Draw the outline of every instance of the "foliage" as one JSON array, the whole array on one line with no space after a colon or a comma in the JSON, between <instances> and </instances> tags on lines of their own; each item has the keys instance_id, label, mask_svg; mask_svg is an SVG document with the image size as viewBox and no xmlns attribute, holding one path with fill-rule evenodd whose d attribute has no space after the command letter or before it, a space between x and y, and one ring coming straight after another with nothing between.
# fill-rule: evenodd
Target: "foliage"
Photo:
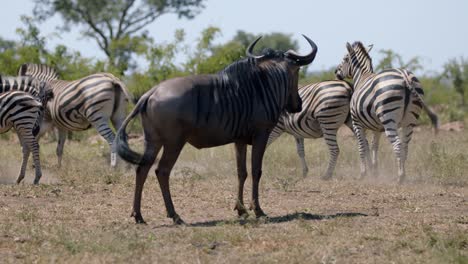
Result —
<instances>
[{"instance_id":1,"label":"foliage","mask_svg":"<svg viewBox=\"0 0 468 264\"><path fill-rule=\"evenodd\" d=\"M272 49L286 51L290 49L294 50L298 50L298 44L296 40L291 39L292 34L286 34L278 32L271 32L273 33L263 34L261 42L257 43L255 50L262 52L266 48L270 48ZM250 33L244 32L246 31L239 30L234 37L233 41L239 42L242 46L247 47L251 43L258 37Z\"/></svg>"},{"instance_id":2,"label":"foliage","mask_svg":"<svg viewBox=\"0 0 468 264\"><path fill-rule=\"evenodd\" d=\"M95 40L101 50L106 54L110 66L116 69L123 73L125 70L135 68L131 61L133 54L143 54L147 48L152 42L144 28L163 15L168 14L175 14L180 18L185 18L190 19L197 15L204 6L202 0L147 0L143 1L127 0L98 0L94 1L82 0L35 0L34 16L40 21L46 20L56 14L60 15L64 22L63 26L59 28L62 31L67 31L72 26L79 26L83 29L82 36Z\"/></svg>"},{"instance_id":3,"label":"foliage","mask_svg":"<svg viewBox=\"0 0 468 264\"><path fill-rule=\"evenodd\" d=\"M423 68L421 64L420 63L420 58L418 57L414 57L409 60L410 61L405 62L401 56L390 49L385 49L378 51L384 56L383 58L377 65L375 69L376 73L384 69L391 68L404 68L410 71L414 72L418 70L422 70Z\"/></svg>"},{"instance_id":4,"label":"foliage","mask_svg":"<svg viewBox=\"0 0 468 264\"><path fill-rule=\"evenodd\" d=\"M468 60L462 57L458 59L453 58L448 61L444 66L444 70L441 77L444 77L451 81L456 92L460 95L461 99L461 105L464 106L466 105L465 95L468 88Z\"/></svg>"}]
</instances>

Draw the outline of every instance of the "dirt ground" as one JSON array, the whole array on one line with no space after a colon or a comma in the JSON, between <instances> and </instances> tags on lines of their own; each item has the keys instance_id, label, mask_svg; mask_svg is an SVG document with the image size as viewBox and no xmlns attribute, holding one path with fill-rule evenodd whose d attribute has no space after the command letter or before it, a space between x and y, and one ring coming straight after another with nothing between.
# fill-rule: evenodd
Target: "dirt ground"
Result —
<instances>
[{"instance_id":1,"label":"dirt ground","mask_svg":"<svg viewBox=\"0 0 468 264\"><path fill-rule=\"evenodd\" d=\"M53 142L40 145L45 175L39 186L32 186L33 171L29 166L26 184L13 185L19 165L21 151L13 141L1 140L0 169L0 263L7 263L116 263L271 263L468 263L468 170L466 149L468 138L466 132L456 134L448 133L434 137L430 132L418 132L410 149L407 183L398 186L394 175L396 169L389 146L382 146L380 176L357 181L359 170L355 141L349 137L342 137L342 150L335 177L330 181L319 180L328 159L323 140L307 140L306 151L311 172L308 177L302 178L293 138L283 137L268 150L265 156L265 166L260 191L260 202L269 218L255 219L252 212L248 219L239 220L234 209L237 180L232 146L198 151L190 147L185 149L171 176L171 187L176 210L186 222L187 226L174 226L166 214L160 191L152 169L144 190L142 212L148 225L136 225L130 216L134 184L134 170L121 162L117 170L108 169L108 147L98 142L67 142L63 167L57 168ZM249 177L245 195L247 204L251 195Z\"/></svg>"}]
</instances>

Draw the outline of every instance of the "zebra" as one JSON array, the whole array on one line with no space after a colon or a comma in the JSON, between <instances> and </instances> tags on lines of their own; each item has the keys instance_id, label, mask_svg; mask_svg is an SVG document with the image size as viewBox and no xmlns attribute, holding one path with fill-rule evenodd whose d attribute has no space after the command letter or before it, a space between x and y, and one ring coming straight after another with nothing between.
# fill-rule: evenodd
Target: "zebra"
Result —
<instances>
[{"instance_id":1,"label":"zebra","mask_svg":"<svg viewBox=\"0 0 468 264\"><path fill-rule=\"evenodd\" d=\"M145 223L141 214L141 195L148 172L161 148L165 148L155 171L160 186L168 215L177 225L185 223L175 211L172 201L169 186L170 173L183 147L187 142L199 149L234 143L235 147L238 175L238 194L235 207L239 216L247 215L243 200L244 184L247 176L246 161L247 144L252 145L252 197L251 208L257 217L266 216L259 204L258 191L264 153L269 134L277 122L282 111L301 112L302 102L298 94L298 73L301 66L309 64L314 60L318 48L313 41L304 36L313 49L309 54L302 56L291 50L285 52L270 49L264 50L263 55L253 55L252 50L261 37L251 43L246 51L247 57L234 62L216 74L181 77L167 80L154 87L142 96L131 113L127 117L117 133L115 144L119 154L125 160L137 165L135 193L132 215L138 223ZM140 113L146 142L143 156L131 150L125 140L125 130L129 122Z\"/></svg>"},{"instance_id":2,"label":"zebra","mask_svg":"<svg viewBox=\"0 0 468 264\"><path fill-rule=\"evenodd\" d=\"M81 131L89 129L93 126L103 138L107 141L111 148L111 167L116 166L116 154L114 146L112 145L115 135L109 125L110 120L116 130L120 127L125 117L125 112L127 105L127 101L133 99L123 82L113 75L109 73L98 73L90 75L74 81L66 81L58 79L58 74L55 69L49 66L41 64L23 64L19 69L19 76L32 76L37 78L50 84L55 96L48 104L46 113L40 135L42 135L53 127L53 125L57 127L59 131L59 138L56 152L58 159L58 166L61 167L63 150L67 134L67 131Z\"/></svg>"},{"instance_id":3,"label":"zebra","mask_svg":"<svg viewBox=\"0 0 468 264\"><path fill-rule=\"evenodd\" d=\"M354 92L351 99L350 108L353 128L358 140L361 163L361 178L367 174L367 166L370 165L375 174L377 167L377 150L379 143L380 133L384 131L392 146L397 160L399 183L403 183L406 177L405 170L405 163L408 153L408 145L412 139L413 128L416 124L422 108L427 113L437 132L438 120L437 115L428 108L423 99L424 92L419 81L413 73L404 69L387 69L377 73L373 73L372 60L361 42L355 42L352 47L348 42L346 45L348 52L336 69L335 74L338 79L352 78L354 82ZM369 148L365 133L365 129L373 131L372 154L372 161L369 155ZM401 127L401 137L397 129Z\"/></svg>"},{"instance_id":4,"label":"zebra","mask_svg":"<svg viewBox=\"0 0 468 264\"><path fill-rule=\"evenodd\" d=\"M329 149L330 157L328 167L326 173L321 177L326 180L331 178L334 171L339 153L339 149L336 138L338 129L345 123L352 131L351 121L349 114L349 103L354 87L345 81L339 80L330 80L311 84L304 86L299 89L299 94L303 102L303 108L301 112L297 113L283 113L280 117L277 124L273 129L268 139L268 146L283 133L285 132L294 136L296 143L297 153L301 161L303 172L303 177L307 177L308 169L305 159L304 144L304 138L317 138L324 137L326 143Z\"/></svg>"},{"instance_id":5,"label":"zebra","mask_svg":"<svg viewBox=\"0 0 468 264\"><path fill-rule=\"evenodd\" d=\"M6 133L12 128L14 128L21 143L23 155L21 167L16 183L19 184L24 178L28 160L31 151L32 151L35 168L35 175L34 184L38 184L42 175L39 154L39 146L36 137L39 131L39 127L41 122L42 114L44 110L43 103L37 100L37 97L26 92L16 89L0 93L0 133ZM41 91L41 96L45 102L51 99L53 94L49 92L43 93ZM3 78L1 84L5 84Z\"/></svg>"}]
</instances>

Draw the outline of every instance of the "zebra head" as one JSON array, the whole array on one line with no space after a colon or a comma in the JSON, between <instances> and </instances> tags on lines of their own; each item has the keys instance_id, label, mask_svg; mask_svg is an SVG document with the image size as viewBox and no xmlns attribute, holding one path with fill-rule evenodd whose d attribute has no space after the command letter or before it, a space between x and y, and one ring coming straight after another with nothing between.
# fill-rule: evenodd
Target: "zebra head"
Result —
<instances>
[{"instance_id":1,"label":"zebra head","mask_svg":"<svg viewBox=\"0 0 468 264\"><path fill-rule=\"evenodd\" d=\"M247 56L255 60L261 68L279 68L284 69L288 76L287 99L285 110L292 113L296 113L302 111L302 101L298 92L298 80L300 67L312 63L315 58L318 49L315 43L305 35L303 35L312 48L312 51L306 55L301 55L292 50L289 50L285 52L269 49L264 50L262 55L254 55L252 52L255 45L261 38L260 37L250 44L246 52Z\"/></svg>"},{"instance_id":2,"label":"zebra head","mask_svg":"<svg viewBox=\"0 0 468 264\"><path fill-rule=\"evenodd\" d=\"M358 42L354 42L352 46L347 42L346 45L348 52L344 57L342 61L335 70L335 75L337 79L342 80L346 78L352 79L360 70L360 74L365 73L373 73L372 61L369 53L372 49L374 45L369 45L367 50L361 42L357 41Z\"/></svg>"},{"instance_id":3,"label":"zebra head","mask_svg":"<svg viewBox=\"0 0 468 264\"><path fill-rule=\"evenodd\" d=\"M39 95L38 95L40 102L41 100L42 106L45 110L47 105L47 104L54 96L53 91L49 83L45 81L41 81L37 79L34 79L38 82L37 87L39 87Z\"/></svg>"}]
</instances>

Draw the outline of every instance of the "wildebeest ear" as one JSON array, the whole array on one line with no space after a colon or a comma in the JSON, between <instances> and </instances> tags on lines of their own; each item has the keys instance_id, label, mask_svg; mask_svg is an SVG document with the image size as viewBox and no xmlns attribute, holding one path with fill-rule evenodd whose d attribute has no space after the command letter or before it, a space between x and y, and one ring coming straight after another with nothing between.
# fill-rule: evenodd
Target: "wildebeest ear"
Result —
<instances>
[{"instance_id":1,"label":"wildebeest ear","mask_svg":"<svg viewBox=\"0 0 468 264\"><path fill-rule=\"evenodd\" d=\"M373 46L373 44L369 44L371 45L368 45L367 52L368 53L372 50Z\"/></svg>"},{"instance_id":2,"label":"wildebeest ear","mask_svg":"<svg viewBox=\"0 0 468 264\"><path fill-rule=\"evenodd\" d=\"M348 51L348 52L352 52L353 50L352 46L349 44L349 42L346 43L346 47Z\"/></svg>"}]
</instances>

